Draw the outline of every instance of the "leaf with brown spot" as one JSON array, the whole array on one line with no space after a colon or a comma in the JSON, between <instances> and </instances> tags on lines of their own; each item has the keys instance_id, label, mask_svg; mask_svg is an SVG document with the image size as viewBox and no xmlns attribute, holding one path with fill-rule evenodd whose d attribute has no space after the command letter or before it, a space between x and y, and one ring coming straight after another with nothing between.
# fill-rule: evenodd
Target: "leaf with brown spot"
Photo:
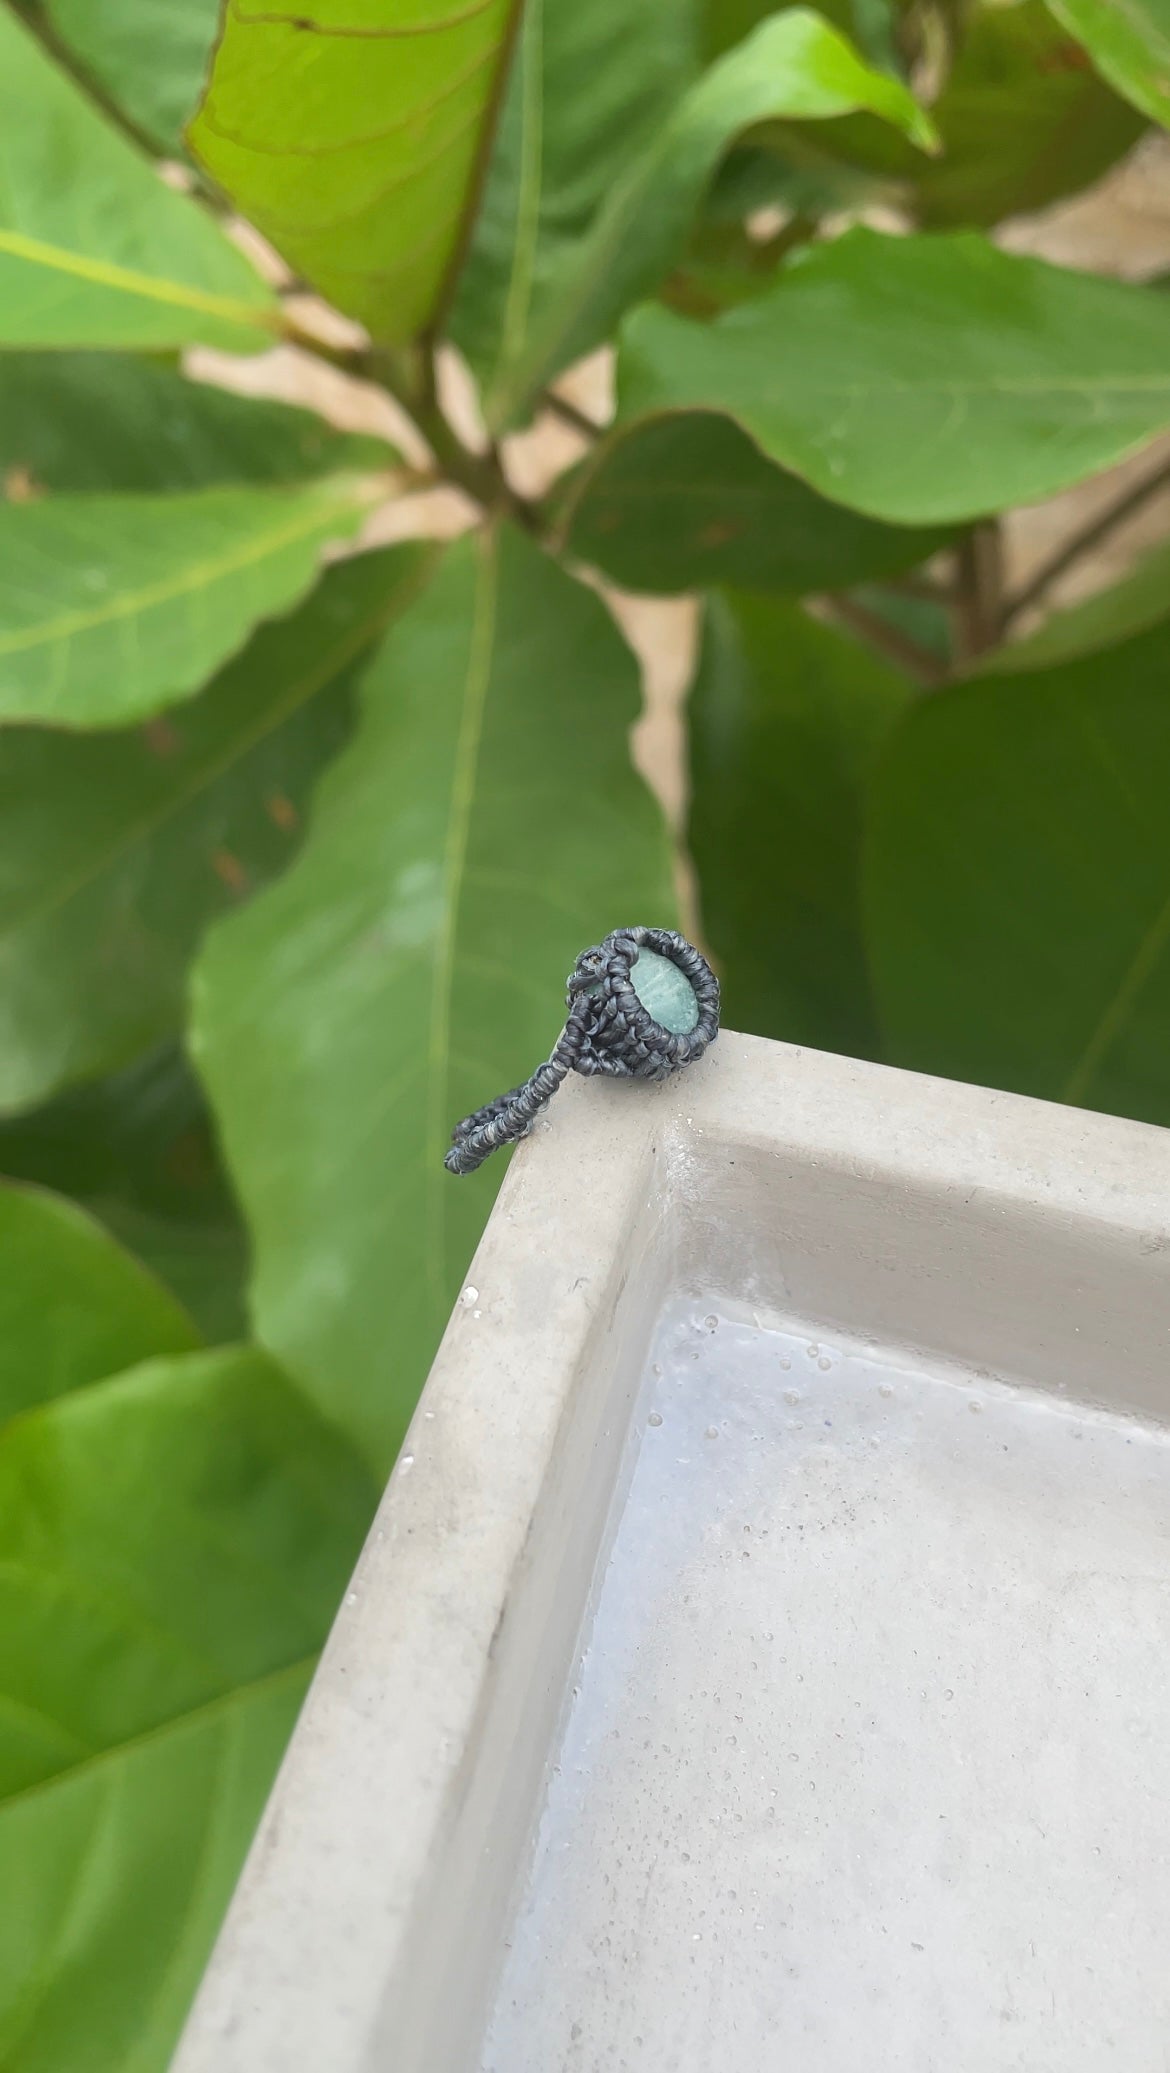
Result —
<instances>
[{"instance_id":1,"label":"leaf with brown spot","mask_svg":"<svg viewBox=\"0 0 1170 2073\"><path fill-rule=\"evenodd\" d=\"M617 428L549 496L549 515L568 551L631 590L666 593L723 585L788 594L840 589L911 568L946 542L946 531L889 526L841 508L768 460L730 420L696 412L664 415Z\"/></svg>"},{"instance_id":2,"label":"leaf with brown spot","mask_svg":"<svg viewBox=\"0 0 1170 2073\"><path fill-rule=\"evenodd\" d=\"M248 890L249 881L248 874L240 860L235 854L221 847L215 850L212 855L212 866L220 880L232 893L241 894Z\"/></svg>"},{"instance_id":3,"label":"leaf with brown spot","mask_svg":"<svg viewBox=\"0 0 1170 2073\"><path fill-rule=\"evenodd\" d=\"M412 545L356 558L330 570L309 602L293 618L268 627L172 722L90 736L29 728L0 729L0 1110L29 1106L61 1086L109 1070L181 1025L187 964L207 921L223 911L225 885L235 899L284 868L293 852L290 831L262 803L279 796L294 817L302 813L319 770L347 737L351 674L358 659L424 577L429 551Z\"/></svg>"},{"instance_id":4,"label":"leaf with brown spot","mask_svg":"<svg viewBox=\"0 0 1170 2073\"><path fill-rule=\"evenodd\" d=\"M287 832L295 830L299 824L300 817L292 801L282 794L277 793L270 796L265 802L265 809L276 826Z\"/></svg>"},{"instance_id":5,"label":"leaf with brown spot","mask_svg":"<svg viewBox=\"0 0 1170 2073\"><path fill-rule=\"evenodd\" d=\"M1086 47L1102 76L1149 118L1170 128L1170 5L1167 0L1094 0L1049 0L1050 8L1065 29Z\"/></svg>"}]
</instances>

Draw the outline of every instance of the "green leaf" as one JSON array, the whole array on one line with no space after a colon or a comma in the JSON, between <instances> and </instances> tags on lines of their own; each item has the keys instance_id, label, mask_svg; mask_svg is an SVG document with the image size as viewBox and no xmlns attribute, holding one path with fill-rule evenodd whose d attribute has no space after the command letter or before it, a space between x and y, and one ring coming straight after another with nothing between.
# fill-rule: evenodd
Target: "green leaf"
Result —
<instances>
[{"instance_id":1,"label":"green leaf","mask_svg":"<svg viewBox=\"0 0 1170 2073\"><path fill-rule=\"evenodd\" d=\"M1170 127L1170 7L1167 0L1114 0L1049 0L1052 10L1064 27L1086 47L1103 76L1149 118Z\"/></svg>"},{"instance_id":2,"label":"green leaf","mask_svg":"<svg viewBox=\"0 0 1170 2073\"><path fill-rule=\"evenodd\" d=\"M154 1361L14 1420L0 1443L0 1883L21 1902L9 1910L0 1962L0 2061L22 2073L162 2073L313 1665L377 1496L358 1460L259 1352L239 1350Z\"/></svg>"},{"instance_id":3,"label":"green leaf","mask_svg":"<svg viewBox=\"0 0 1170 2073\"><path fill-rule=\"evenodd\" d=\"M178 369L151 359L99 353L10 354L0 357L0 475L55 492L190 490L246 483L300 484L331 471L392 467L398 456L380 440L339 433L312 412L268 400L242 396L185 377Z\"/></svg>"},{"instance_id":4,"label":"green leaf","mask_svg":"<svg viewBox=\"0 0 1170 2073\"><path fill-rule=\"evenodd\" d=\"M47 15L60 40L111 98L162 149L177 157L182 148L182 129L200 97L216 33L219 11L218 0L115 0L45 0Z\"/></svg>"},{"instance_id":5,"label":"green leaf","mask_svg":"<svg viewBox=\"0 0 1170 2073\"><path fill-rule=\"evenodd\" d=\"M1122 581L1077 604L1054 613L1035 633L996 652L984 665L986 671L1004 675L1038 669L1113 646L1170 617L1170 543L1163 542L1144 557Z\"/></svg>"},{"instance_id":6,"label":"green leaf","mask_svg":"<svg viewBox=\"0 0 1170 2073\"><path fill-rule=\"evenodd\" d=\"M817 11L856 43L871 60L891 71L897 70L891 18L897 10L897 0L827 0ZM742 40L762 21L776 11L772 0L708 0L704 10L704 47L707 57L716 57Z\"/></svg>"},{"instance_id":7,"label":"green leaf","mask_svg":"<svg viewBox=\"0 0 1170 2073\"><path fill-rule=\"evenodd\" d=\"M1049 13L1043 0L1009 0L1009 4L967 9L950 75L931 110L942 150L926 162L892 130L863 114L824 125L816 134L815 151L792 125L773 126L764 137L778 174L774 199L800 204L800 183L812 189L804 206L814 215L864 199L867 182L871 198L901 205L923 227L992 226L1006 216L1040 209L1093 183L1130 148L1143 129L1142 117L1108 88Z\"/></svg>"},{"instance_id":8,"label":"green leaf","mask_svg":"<svg viewBox=\"0 0 1170 2073\"><path fill-rule=\"evenodd\" d=\"M841 503L900 523L928 524L969 518L1047 496L1135 451L1170 421L1170 304L1158 294L1002 253L975 233L899 239L856 228L832 244L815 246L789 263L773 292L700 327L653 306L636 311L624 327L619 367L622 417L682 408L723 410L768 454Z\"/></svg>"},{"instance_id":9,"label":"green leaf","mask_svg":"<svg viewBox=\"0 0 1170 2073\"><path fill-rule=\"evenodd\" d=\"M947 542L949 532L887 526L829 502L797 477L769 463L736 424L718 415L690 413L644 419L616 429L550 498L550 513L566 552L633 590L667 593L726 584L743 589L793 594L848 588L864 580L909 570Z\"/></svg>"},{"instance_id":10,"label":"green leaf","mask_svg":"<svg viewBox=\"0 0 1170 2073\"><path fill-rule=\"evenodd\" d=\"M517 12L517 0L302 0L262 10L229 0L208 90L189 132L191 146L219 184L301 275L380 339L408 340L435 317L461 257Z\"/></svg>"},{"instance_id":11,"label":"green leaf","mask_svg":"<svg viewBox=\"0 0 1170 2073\"><path fill-rule=\"evenodd\" d=\"M912 701L910 686L868 652L786 603L725 595L708 606L700 665L691 700L691 813L689 843L699 878L704 931L721 965L725 1022L758 1034L861 1056L882 1055L862 936L858 874L864 787L880 744Z\"/></svg>"},{"instance_id":12,"label":"green leaf","mask_svg":"<svg viewBox=\"0 0 1170 2073\"><path fill-rule=\"evenodd\" d=\"M311 1678L311 1659L196 1713L102 1761L14 1799L0 1814L0 1877L23 1901L6 1922L7 1950L0 1953L0 2041L11 2040L16 2073L164 2073ZM60 1923L70 1924L69 1948L61 1946Z\"/></svg>"},{"instance_id":13,"label":"green leaf","mask_svg":"<svg viewBox=\"0 0 1170 2073\"><path fill-rule=\"evenodd\" d=\"M449 551L436 580L391 632L365 683L362 726L319 790L311 836L298 863L272 891L212 932L196 971L194 1054L209 1086L257 1250L253 1308L258 1334L384 1471L392 1458L500 1178L500 1161L456 1182L441 1166L453 1124L546 1058L563 1019L564 978L579 950L625 920L667 921L673 909L668 843L656 808L629 766L626 733L639 708L637 672L601 602L515 534L465 539Z\"/></svg>"},{"instance_id":14,"label":"green leaf","mask_svg":"<svg viewBox=\"0 0 1170 2073\"><path fill-rule=\"evenodd\" d=\"M568 250L584 235L615 181L690 84L697 66L695 0L657 0L654 6L628 6L623 0L526 0L482 198L456 294L449 329L487 391L522 350L532 311Z\"/></svg>"},{"instance_id":15,"label":"green leaf","mask_svg":"<svg viewBox=\"0 0 1170 2073\"><path fill-rule=\"evenodd\" d=\"M41 1189L0 1183L0 1249L5 1265L0 1281L0 1422L37 1403L47 1401L154 1355L189 1351L198 1341L193 1325L168 1292L91 1218L70 1202Z\"/></svg>"},{"instance_id":16,"label":"green leaf","mask_svg":"<svg viewBox=\"0 0 1170 2073\"><path fill-rule=\"evenodd\" d=\"M684 247L696 208L723 154L742 131L775 116L820 120L859 107L874 110L927 148L934 137L930 120L901 82L866 65L849 44L816 14L798 6L767 20L748 40L723 58L686 94L646 148L619 179L587 235L563 253L533 309L523 345L485 397L485 413L493 427L505 424L552 374L602 341L630 303L652 291Z\"/></svg>"},{"instance_id":17,"label":"green leaf","mask_svg":"<svg viewBox=\"0 0 1170 2073\"><path fill-rule=\"evenodd\" d=\"M975 680L928 699L914 709L894 738L874 785L865 874L867 944L890 1058L903 1065L1170 1124L1170 823L1166 811L1166 774L1170 764L1170 634L1161 626L1108 653L1023 677Z\"/></svg>"},{"instance_id":18,"label":"green leaf","mask_svg":"<svg viewBox=\"0 0 1170 2073\"><path fill-rule=\"evenodd\" d=\"M207 925L284 868L294 854L316 777L349 734L353 667L422 581L428 552L412 544L338 564L294 617L263 629L197 700L164 722L110 734L76 735L45 729L0 729L0 1111L28 1106L60 1087L127 1062L183 1021L187 967Z\"/></svg>"},{"instance_id":19,"label":"green leaf","mask_svg":"<svg viewBox=\"0 0 1170 2073\"><path fill-rule=\"evenodd\" d=\"M49 60L9 7L0 8L0 129L5 139L5 176L0 188L0 346L164 349L200 342L234 351L259 351L282 329L279 304L200 203L165 186L151 167Z\"/></svg>"},{"instance_id":20,"label":"green leaf","mask_svg":"<svg viewBox=\"0 0 1170 2073\"><path fill-rule=\"evenodd\" d=\"M257 622L289 610L311 585L324 547L356 530L371 500L363 478L343 476L298 489L212 489L167 497L136 495L63 497L0 507L0 719L32 721L67 727L115 727L148 716L196 691L210 673L236 651Z\"/></svg>"},{"instance_id":21,"label":"green leaf","mask_svg":"<svg viewBox=\"0 0 1170 2073\"><path fill-rule=\"evenodd\" d=\"M204 1093L177 1046L166 1044L116 1074L63 1094L38 1109L0 1122L0 1172L69 1195L91 1212L175 1293L210 1343L225 1343L246 1335L244 1288L248 1264L246 1234L222 1170Z\"/></svg>"},{"instance_id":22,"label":"green leaf","mask_svg":"<svg viewBox=\"0 0 1170 2073\"><path fill-rule=\"evenodd\" d=\"M933 113L943 145L942 155L925 167L907 166L920 222L927 226L992 225L1010 214L1035 211L1094 183L1132 146L1144 126L1132 109L1105 87L1048 13L1044 0L1023 0L1023 4L979 8L972 14L956 64Z\"/></svg>"}]
</instances>

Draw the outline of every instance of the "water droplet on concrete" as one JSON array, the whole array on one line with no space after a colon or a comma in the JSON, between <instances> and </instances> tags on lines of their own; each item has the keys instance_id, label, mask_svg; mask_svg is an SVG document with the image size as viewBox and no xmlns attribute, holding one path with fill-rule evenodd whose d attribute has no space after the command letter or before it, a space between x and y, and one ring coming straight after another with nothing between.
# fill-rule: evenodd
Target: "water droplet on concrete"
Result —
<instances>
[{"instance_id":1,"label":"water droplet on concrete","mask_svg":"<svg viewBox=\"0 0 1170 2073\"><path fill-rule=\"evenodd\" d=\"M656 1411L652 1411L648 1417L648 1424L652 1427L660 1427L663 1422L662 1415Z\"/></svg>"},{"instance_id":2,"label":"water droplet on concrete","mask_svg":"<svg viewBox=\"0 0 1170 2073\"><path fill-rule=\"evenodd\" d=\"M707 1427L705 1436L709 1439L717 1439L719 1435L718 1428L715 1424Z\"/></svg>"},{"instance_id":3,"label":"water droplet on concrete","mask_svg":"<svg viewBox=\"0 0 1170 2073\"><path fill-rule=\"evenodd\" d=\"M818 1366L821 1371L828 1371L831 1367L831 1361L829 1357L825 1356L821 1356L818 1361Z\"/></svg>"}]
</instances>

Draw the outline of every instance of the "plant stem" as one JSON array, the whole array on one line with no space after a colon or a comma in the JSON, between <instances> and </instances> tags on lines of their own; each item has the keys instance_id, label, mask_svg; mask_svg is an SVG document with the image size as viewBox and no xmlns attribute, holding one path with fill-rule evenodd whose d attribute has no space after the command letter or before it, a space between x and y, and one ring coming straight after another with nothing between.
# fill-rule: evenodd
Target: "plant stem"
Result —
<instances>
[{"instance_id":1,"label":"plant stem","mask_svg":"<svg viewBox=\"0 0 1170 2073\"><path fill-rule=\"evenodd\" d=\"M952 590L950 585L924 575L910 574L905 576L884 579L882 587L889 591L917 601L926 601L947 607L952 601Z\"/></svg>"},{"instance_id":2,"label":"plant stem","mask_svg":"<svg viewBox=\"0 0 1170 2073\"><path fill-rule=\"evenodd\" d=\"M535 507L516 492L508 482L495 447L480 455L464 445L444 414L438 400L433 348L427 342L402 352L382 347L365 356L365 369L405 410L426 440L446 480L463 491L486 512L502 513L535 535L541 528Z\"/></svg>"},{"instance_id":3,"label":"plant stem","mask_svg":"<svg viewBox=\"0 0 1170 2073\"><path fill-rule=\"evenodd\" d=\"M570 427L593 442L605 437L606 427L599 424L554 390L548 389L543 392L540 400L547 409Z\"/></svg>"},{"instance_id":4,"label":"plant stem","mask_svg":"<svg viewBox=\"0 0 1170 2073\"><path fill-rule=\"evenodd\" d=\"M1137 512L1170 482L1170 463L1169 459L1139 482L1122 493L1095 518L1073 533L1047 562L1042 565L1014 597L1007 601L1001 616L1000 633L1007 631L1023 613L1040 600L1076 562L1091 552L1116 528Z\"/></svg>"},{"instance_id":5,"label":"plant stem","mask_svg":"<svg viewBox=\"0 0 1170 2073\"><path fill-rule=\"evenodd\" d=\"M935 688L946 680L946 669L935 656L867 607L846 596L838 594L818 600L821 611L830 622L835 621L860 637L924 688Z\"/></svg>"},{"instance_id":6,"label":"plant stem","mask_svg":"<svg viewBox=\"0 0 1170 2073\"><path fill-rule=\"evenodd\" d=\"M994 646L1000 637L1002 618L1003 561L1001 528L997 519L978 520L958 542L955 550L956 581L952 598L955 658L960 662L970 662Z\"/></svg>"}]
</instances>

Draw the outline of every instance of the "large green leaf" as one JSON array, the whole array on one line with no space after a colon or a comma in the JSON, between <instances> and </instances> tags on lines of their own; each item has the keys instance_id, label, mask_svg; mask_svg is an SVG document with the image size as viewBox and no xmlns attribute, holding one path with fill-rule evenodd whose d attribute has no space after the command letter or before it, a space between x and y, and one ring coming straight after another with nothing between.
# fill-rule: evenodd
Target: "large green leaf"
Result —
<instances>
[{"instance_id":1,"label":"large green leaf","mask_svg":"<svg viewBox=\"0 0 1170 2073\"><path fill-rule=\"evenodd\" d=\"M340 477L299 489L221 488L164 497L147 495L55 497L24 504L0 504L0 718L73 727L114 727L149 715L197 690L209 673L235 652L258 621L287 611L312 584L323 548L355 530L370 502L368 484L360 477Z\"/></svg>"},{"instance_id":2,"label":"large green leaf","mask_svg":"<svg viewBox=\"0 0 1170 2073\"><path fill-rule=\"evenodd\" d=\"M628 765L627 730L638 709L636 670L601 603L516 534L469 539L451 549L434 583L391 632L366 681L362 727L321 786L307 848L278 886L212 933L195 974L195 1057L208 1082L257 1249L254 1310L257 1332L383 1469L392 1458L500 1177L498 1161L471 1179L454 1181L441 1164L453 1123L545 1058L562 1020L564 979L578 951L624 921L666 919L673 908L667 842L657 810Z\"/></svg>"},{"instance_id":3,"label":"large green leaf","mask_svg":"<svg viewBox=\"0 0 1170 2073\"><path fill-rule=\"evenodd\" d=\"M839 589L911 568L948 541L947 530L888 526L829 502L799 478L769 463L733 421L715 414L673 413L620 427L552 494L551 516L566 551L635 591L666 593L725 584L744 589L794 594Z\"/></svg>"},{"instance_id":4,"label":"large green leaf","mask_svg":"<svg viewBox=\"0 0 1170 2073\"><path fill-rule=\"evenodd\" d=\"M0 181L0 346L166 348L199 341L237 351L259 350L282 327L278 304L245 259L198 202L165 186L152 168L49 60L9 7L0 8L0 133L3 137L3 177Z\"/></svg>"},{"instance_id":5,"label":"large green leaf","mask_svg":"<svg viewBox=\"0 0 1170 2073\"><path fill-rule=\"evenodd\" d=\"M602 341L630 303L653 290L683 247L696 209L721 157L739 133L774 116L820 120L857 107L872 109L926 147L933 137L930 121L901 82L866 65L844 38L817 14L794 7L764 22L750 38L717 62L685 96L620 178L587 234L559 255L539 296L534 291L524 340L488 391L484 405L490 424L503 425L554 372Z\"/></svg>"},{"instance_id":6,"label":"large green leaf","mask_svg":"<svg viewBox=\"0 0 1170 2073\"><path fill-rule=\"evenodd\" d=\"M62 44L121 109L161 148L176 156L182 148L182 130L200 97L220 14L217 0L115 0L44 0L46 13Z\"/></svg>"},{"instance_id":7,"label":"large green leaf","mask_svg":"<svg viewBox=\"0 0 1170 2073\"><path fill-rule=\"evenodd\" d=\"M1167 0L1049 0L1053 12L1073 36L1085 45L1102 74L1142 112L1157 122L1170 126L1170 5Z\"/></svg>"},{"instance_id":8,"label":"large green leaf","mask_svg":"<svg viewBox=\"0 0 1170 2073\"><path fill-rule=\"evenodd\" d=\"M872 803L866 877L867 942L889 1054L897 1063L1170 1124L1170 818L1165 810L1170 753L1170 635L1164 625L1108 652L1028 676L973 681L924 701L899 730L879 771Z\"/></svg>"},{"instance_id":9,"label":"large green leaf","mask_svg":"<svg viewBox=\"0 0 1170 2073\"><path fill-rule=\"evenodd\" d=\"M839 502L902 523L931 523L971 517L1051 494L1133 451L1170 422L1170 302L1149 291L1001 253L976 233L900 238L858 228L791 261L772 293L701 326L651 306L635 312L624 328L619 373L622 416L673 408L718 409L732 415L765 452Z\"/></svg>"},{"instance_id":10,"label":"large green leaf","mask_svg":"<svg viewBox=\"0 0 1170 2073\"><path fill-rule=\"evenodd\" d=\"M182 1023L188 962L207 924L282 870L295 852L314 781L349 731L353 665L422 581L427 551L406 545L337 565L294 617L263 629L203 694L180 713L147 727L94 736L31 728L0 730L0 1111L29 1106L63 1085L124 1063Z\"/></svg>"},{"instance_id":11,"label":"large green leaf","mask_svg":"<svg viewBox=\"0 0 1170 2073\"><path fill-rule=\"evenodd\" d=\"M152 359L100 353L13 353L0 356L0 475L34 491L81 492L197 489L250 482L301 483L332 470L389 467L398 457L379 440L339 433L312 412L265 399L246 397L185 377L176 368Z\"/></svg>"},{"instance_id":12,"label":"large green leaf","mask_svg":"<svg viewBox=\"0 0 1170 2073\"><path fill-rule=\"evenodd\" d=\"M698 871L704 930L721 964L726 1022L758 1034L863 1056L881 1053L862 936L858 878L864 786L878 748L912 699L909 685L864 649L818 623L793 604L727 595L710 602L692 703L690 848Z\"/></svg>"},{"instance_id":13,"label":"large green leaf","mask_svg":"<svg viewBox=\"0 0 1170 2073\"><path fill-rule=\"evenodd\" d=\"M429 324L444 297L467 234L518 7L512 0L303 0L259 9L229 0L207 94L189 133L193 149L241 210L260 227L298 273L383 340L405 340Z\"/></svg>"},{"instance_id":14,"label":"large green leaf","mask_svg":"<svg viewBox=\"0 0 1170 2073\"><path fill-rule=\"evenodd\" d=\"M162 2073L317 1653L377 1496L360 1463L260 1353L244 1350L155 1361L13 1420L0 1445L0 1885L10 1897L0 1955L0 2064L23 2073Z\"/></svg>"},{"instance_id":15,"label":"large green leaf","mask_svg":"<svg viewBox=\"0 0 1170 2073\"><path fill-rule=\"evenodd\" d=\"M458 285L450 329L487 391L522 350L531 317L566 250L580 240L621 172L689 84L697 65L695 0L657 0L654 6L629 6L625 0L526 0L480 208Z\"/></svg>"},{"instance_id":16,"label":"large green leaf","mask_svg":"<svg viewBox=\"0 0 1170 2073\"><path fill-rule=\"evenodd\" d=\"M68 1091L35 1110L0 1121L0 1173L64 1193L85 1206L176 1294L209 1343L228 1343L246 1333L244 1290L248 1262L246 1235L220 1163L205 1096L177 1045L163 1045L115 1074Z\"/></svg>"},{"instance_id":17,"label":"large green leaf","mask_svg":"<svg viewBox=\"0 0 1170 2073\"><path fill-rule=\"evenodd\" d=\"M0 1423L32 1405L54 1398L154 1355L188 1351L198 1342L194 1326L171 1296L91 1218L72 1203L38 1188L0 1183L0 1391Z\"/></svg>"}]
</instances>

